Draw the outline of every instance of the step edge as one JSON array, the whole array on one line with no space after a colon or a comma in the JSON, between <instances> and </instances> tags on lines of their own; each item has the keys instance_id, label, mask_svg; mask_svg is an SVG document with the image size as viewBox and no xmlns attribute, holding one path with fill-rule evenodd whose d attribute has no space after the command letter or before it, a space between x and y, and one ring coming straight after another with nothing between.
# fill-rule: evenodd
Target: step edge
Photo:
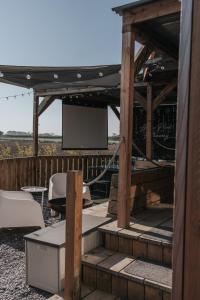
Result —
<instances>
[{"instance_id":1,"label":"step edge","mask_svg":"<svg viewBox=\"0 0 200 300\"><path fill-rule=\"evenodd\" d=\"M125 278L128 280L136 282L142 284L150 286L154 285L154 287L158 288L164 291L171 292L172 288L173 287L163 284L163 283L148 279L135 275L124 272L124 268L122 268L119 272L112 270L106 268L97 264L90 262L82 261L82 265L85 265L97 270L102 271L103 271L106 273L111 274L115 276ZM137 259L138 258L131 257L133 256L124 255L124 257L131 258L134 260L128 264L128 265L132 263L133 261ZM172 269L166 266L161 265L163 268ZM107 259L109 258L105 258L105 260ZM115 253L120 253L118 252L117 252ZM104 261L103 259L102 262Z\"/></svg>"},{"instance_id":2,"label":"step edge","mask_svg":"<svg viewBox=\"0 0 200 300\"><path fill-rule=\"evenodd\" d=\"M119 231L115 231L104 229L105 228L101 229L100 226L98 229L101 233L108 234L124 238L131 240L137 240L145 242L162 246L167 247L172 247L173 243L173 239L172 241L165 239L167 240L161 239L162 240L156 239L155 240L152 238L145 237L141 236L147 232L141 233L141 235L136 236L132 236L125 233Z\"/></svg>"}]
</instances>

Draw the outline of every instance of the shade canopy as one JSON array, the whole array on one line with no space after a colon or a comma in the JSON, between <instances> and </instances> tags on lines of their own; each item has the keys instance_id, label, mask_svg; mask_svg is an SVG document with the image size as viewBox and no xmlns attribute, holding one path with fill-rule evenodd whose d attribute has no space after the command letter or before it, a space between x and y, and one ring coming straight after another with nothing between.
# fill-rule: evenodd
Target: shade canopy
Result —
<instances>
[{"instance_id":1,"label":"shade canopy","mask_svg":"<svg viewBox=\"0 0 200 300\"><path fill-rule=\"evenodd\" d=\"M109 65L78 67L44 67L22 66L12 66L0 65L0 82L20 86L26 88L32 88L37 91L51 89L81 87L117 87L120 82L120 76L119 72L121 67L120 65Z\"/></svg>"}]
</instances>

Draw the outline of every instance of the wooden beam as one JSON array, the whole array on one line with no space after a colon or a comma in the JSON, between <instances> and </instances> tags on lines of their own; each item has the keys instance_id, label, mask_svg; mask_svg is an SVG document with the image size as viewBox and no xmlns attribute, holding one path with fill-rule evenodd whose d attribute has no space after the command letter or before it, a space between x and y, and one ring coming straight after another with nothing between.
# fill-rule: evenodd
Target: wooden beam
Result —
<instances>
[{"instance_id":1,"label":"wooden beam","mask_svg":"<svg viewBox=\"0 0 200 300\"><path fill-rule=\"evenodd\" d=\"M135 101L136 101L140 103L145 110L147 109L147 102L145 98L146 97L144 97L136 90L134 91Z\"/></svg>"},{"instance_id":2,"label":"wooden beam","mask_svg":"<svg viewBox=\"0 0 200 300\"><path fill-rule=\"evenodd\" d=\"M178 300L199 299L200 291L200 286L199 282L200 274L200 258L199 260L200 246L200 188L199 176L200 168L200 152L199 148L200 140L200 105L199 107L200 92L198 79L200 75L200 62L199 58L200 44L200 4L199 0L182 0L182 18L180 50L178 97L177 143L176 158L175 195L174 232L173 259L173 279L172 300Z\"/></svg>"},{"instance_id":3,"label":"wooden beam","mask_svg":"<svg viewBox=\"0 0 200 300\"><path fill-rule=\"evenodd\" d=\"M181 8L181 4L180 1L176 0L162 0L158 1L155 1L149 4L143 5L140 6L132 9L132 11L125 12L125 25L130 25L150 20L156 18L176 13L180 12Z\"/></svg>"},{"instance_id":4,"label":"wooden beam","mask_svg":"<svg viewBox=\"0 0 200 300\"><path fill-rule=\"evenodd\" d=\"M118 107L111 105L113 106L110 106L112 110L118 119L120 120L120 113L117 108Z\"/></svg>"},{"instance_id":5,"label":"wooden beam","mask_svg":"<svg viewBox=\"0 0 200 300\"><path fill-rule=\"evenodd\" d=\"M34 92L33 105L33 156L37 157L38 155L38 113L39 101L39 97L35 95L35 93Z\"/></svg>"},{"instance_id":6,"label":"wooden beam","mask_svg":"<svg viewBox=\"0 0 200 300\"><path fill-rule=\"evenodd\" d=\"M81 255L82 233L82 205L83 175L83 171L68 171L66 178L67 182L66 201L66 237L65 260L65 281L64 300L80 300L81 268Z\"/></svg>"},{"instance_id":7,"label":"wooden beam","mask_svg":"<svg viewBox=\"0 0 200 300\"><path fill-rule=\"evenodd\" d=\"M144 64L147 60L152 51L153 48L152 47L149 43L148 45L141 46L141 47L137 53L136 57L135 58L135 75L134 73L135 77L136 77L138 73L139 73L142 68Z\"/></svg>"},{"instance_id":8,"label":"wooden beam","mask_svg":"<svg viewBox=\"0 0 200 300\"><path fill-rule=\"evenodd\" d=\"M149 73L149 67L147 67L144 69L143 76L143 81L146 81L146 79ZM154 57L155 59L156 52L154 51L152 51L149 57L149 60L153 59Z\"/></svg>"},{"instance_id":9,"label":"wooden beam","mask_svg":"<svg viewBox=\"0 0 200 300\"><path fill-rule=\"evenodd\" d=\"M146 155L148 159L152 159L152 148L153 130L153 106L152 91L152 87L150 84L147 88L147 102L146 123Z\"/></svg>"},{"instance_id":10,"label":"wooden beam","mask_svg":"<svg viewBox=\"0 0 200 300\"><path fill-rule=\"evenodd\" d=\"M40 104L38 110L38 115L40 116L53 102L56 98L52 96L45 96L41 103Z\"/></svg>"},{"instance_id":11,"label":"wooden beam","mask_svg":"<svg viewBox=\"0 0 200 300\"><path fill-rule=\"evenodd\" d=\"M152 45L154 50L160 51L160 50L167 54L168 55L176 61L178 60L178 46L173 44L173 43L157 33L155 33L146 26L142 25L139 25L136 30L135 28L136 35L136 39L139 43L144 44L148 44Z\"/></svg>"},{"instance_id":12,"label":"wooden beam","mask_svg":"<svg viewBox=\"0 0 200 300\"><path fill-rule=\"evenodd\" d=\"M54 89L50 89L41 91L37 91L36 95L41 97L48 96L56 96L67 95L82 94L80 93L99 92L104 91L108 88L95 87L91 87L89 88L78 88L70 89L66 88Z\"/></svg>"},{"instance_id":13,"label":"wooden beam","mask_svg":"<svg viewBox=\"0 0 200 300\"><path fill-rule=\"evenodd\" d=\"M163 102L164 102L169 95L177 86L177 79L173 79L169 84L167 84L157 97L154 99L153 104L153 110L154 110Z\"/></svg>"},{"instance_id":14,"label":"wooden beam","mask_svg":"<svg viewBox=\"0 0 200 300\"><path fill-rule=\"evenodd\" d=\"M121 92L120 119L120 135L123 140L123 142L120 148L120 159L119 166L120 164L119 177L118 200L118 227L124 228L129 226L130 216L130 203L131 181L131 166L132 144L133 118L133 113L134 91L133 84L134 86L134 58L135 34L130 26L127 32L123 32L122 41L122 60L121 83Z\"/></svg>"}]
</instances>

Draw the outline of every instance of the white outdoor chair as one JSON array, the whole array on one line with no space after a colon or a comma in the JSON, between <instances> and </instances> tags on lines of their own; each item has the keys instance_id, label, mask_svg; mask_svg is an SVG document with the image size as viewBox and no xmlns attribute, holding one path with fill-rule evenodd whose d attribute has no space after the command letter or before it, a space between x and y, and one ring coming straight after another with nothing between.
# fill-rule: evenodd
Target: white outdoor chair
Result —
<instances>
[{"instance_id":1,"label":"white outdoor chair","mask_svg":"<svg viewBox=\"0 0 200 300\"><path fill-rule=\"evenodd\" d=\"M57 198L61 198L66 197L66 173L55 173L57 174L53 174L50 178L49 185L49 200ZM91 201L91 196L90 191L88 186L83 186L83 198L87 200Z\"/></svg>"},{"instance_id":2,"label":"white outdoor chair","mask_svg":"<svg viewBox=\"0 0 200 300\"><path fill-rule=\"evenodd\" d=\"M0 228L5 228L28 227L38 227L42 228L45 226L41 207L39 203L35 201L30 193L21 191L8 191L0 190Z\"/></svg>"}]
</instances>

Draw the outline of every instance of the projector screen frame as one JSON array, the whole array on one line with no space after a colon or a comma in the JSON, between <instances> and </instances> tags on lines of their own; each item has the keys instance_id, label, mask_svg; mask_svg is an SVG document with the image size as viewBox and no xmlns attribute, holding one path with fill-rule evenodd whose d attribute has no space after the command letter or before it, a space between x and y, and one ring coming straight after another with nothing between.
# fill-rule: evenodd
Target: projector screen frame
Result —
<instances>
[{"instance_id":1,"label":"projector screen frame","mask_svg":"<svg viewBox=\"0 0 200 300\"><path fill-rule=\"evenodd\" d=\"M80 102L69 102L65 100L63 100L62 103L62 148L60 149L65 150L70 150L68 151L75 150L83 150L81 151L88 150L104 150L108 150L108 105L104 103L102 104L103 103L94 104L90 102L86 102L82 103ZM103 109L107 109L107 142L107 147L106 147L98 148L100 147L94 148L80 148L82 147L71 148L63 147L63 128L64 130L63 121L63 111L64 105L69 105L87 107L99 108Z\"/></svg>"}]
</instances>

